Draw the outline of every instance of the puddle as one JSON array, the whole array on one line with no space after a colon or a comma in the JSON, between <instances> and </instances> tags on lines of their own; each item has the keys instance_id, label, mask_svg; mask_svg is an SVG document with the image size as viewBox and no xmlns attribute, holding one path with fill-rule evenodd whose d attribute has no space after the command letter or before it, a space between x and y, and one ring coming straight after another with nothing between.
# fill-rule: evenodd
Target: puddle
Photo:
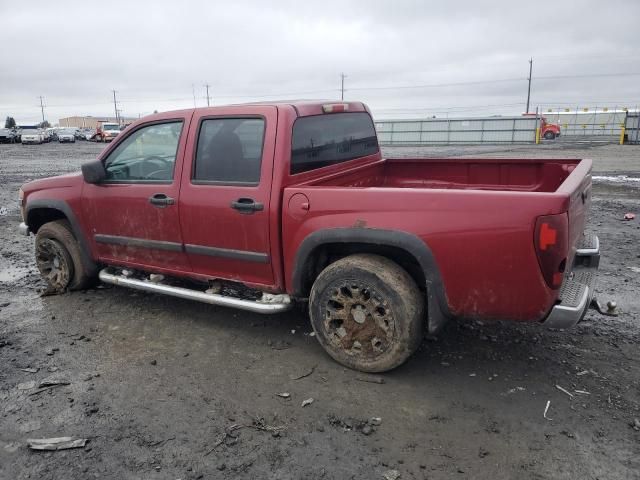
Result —
<instances>
[{"instance_id":1,"label":"puddle","mask_svg":"<svg viewBox=\"0 0 640 480\"><path fill-rule=\"evenodd\" d=\"M12 283L25 277L31 273L30 267L25 266L17 266L13 264L10 260L4 257L0 256L0 283Z\"/></svg>"}]
</instances>

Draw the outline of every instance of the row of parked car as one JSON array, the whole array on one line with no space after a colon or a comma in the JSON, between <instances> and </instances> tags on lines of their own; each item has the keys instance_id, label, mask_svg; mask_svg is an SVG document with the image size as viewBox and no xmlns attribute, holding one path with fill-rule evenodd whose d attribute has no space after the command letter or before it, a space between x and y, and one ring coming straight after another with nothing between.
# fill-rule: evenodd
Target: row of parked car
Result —
<instances>
[{"instance_id":1,"label":"row of parked car","mask_svg":"<svg viewBox=\"0 0 640 480\"><path fill-rule=\"evenodd\" d=\"M9 128L0 129L0 143L10 143L39 144L57 141L60 143L75 143L76 140L92 140L96 134L96 130L88 128L73 128L56 127L47 129L33 128L17 128L7 129Z\"/></svg>"}]
</instances>

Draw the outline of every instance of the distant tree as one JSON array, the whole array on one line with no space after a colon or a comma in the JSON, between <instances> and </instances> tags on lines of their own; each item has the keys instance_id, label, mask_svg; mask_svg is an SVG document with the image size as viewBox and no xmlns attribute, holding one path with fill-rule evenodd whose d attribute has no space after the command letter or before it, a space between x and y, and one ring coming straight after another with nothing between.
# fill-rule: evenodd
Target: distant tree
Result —
<instances>
[{"instance_id":1,"label":"distant tree","mask_svg":"<svg viewBox=\"0 0 640 480\"><path fill-rule=\"evenodd\" d=\"M16 126L16 122L14 118L10 116L7 116L6 119L5 124L5 128L15 128Z\"/></svg>"},{"instance_id":2,"label":"distant tree","mask_svg":"<svg viewBox=\"0 0 640 480\"><path fill-rule=\"evenodd\" d=\"M51 124L47 121L46 120L37 125L40 127L38 128L50 128L51 126Z\"/></svg>"}]
</instances>

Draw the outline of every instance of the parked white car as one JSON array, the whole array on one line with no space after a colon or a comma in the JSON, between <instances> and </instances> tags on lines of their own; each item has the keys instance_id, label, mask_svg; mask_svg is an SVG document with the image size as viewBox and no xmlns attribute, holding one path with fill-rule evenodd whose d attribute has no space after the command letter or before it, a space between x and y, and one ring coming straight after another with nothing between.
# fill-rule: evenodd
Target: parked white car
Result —
<instances>
[{"instance_id":1,"label":"parked white car","mask_svg":"<svg viewBox=\"0 0 640 480\"><path fill-rule=\"evenodd\" d=\"M75 143L76 139L76 129L70 128L66 129L62 129L57 132L58 142L61 143L69 142L70 143Z\"/></svg>"},{"instance_id":2,"label":"parked white car","mask_svg":"<svg viewBox=\"0 0 640 480\"><path fill-rule=\"evenodd\" d=\"M35 129L23 129L21 135L21 140L23 145L28 144L41 144L45 142L45 135L43 131Z\"/></svg>"}]
</instances>

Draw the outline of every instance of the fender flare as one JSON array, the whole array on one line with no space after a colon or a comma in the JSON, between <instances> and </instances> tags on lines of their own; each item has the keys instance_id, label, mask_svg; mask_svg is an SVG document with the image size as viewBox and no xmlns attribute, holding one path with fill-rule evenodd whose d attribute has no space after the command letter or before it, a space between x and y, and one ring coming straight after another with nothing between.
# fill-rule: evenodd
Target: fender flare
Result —
<instances>
[{"instance_id":1,"label":"fender flare","mask_svg":"<svg viewBox=\"0 0 640 480\"><path fill-rule=\"evenodd\" d=\"M421 268L426 280L427 302L428 300L429 334L437 332L452 315L449 308L444 287L438 267L432 252L428 245L416 235L403 231L368 228L346 228L335 228L316 231L305 238L300 245L294 260L292 276L292 289L294 296L303 296L304 276L304 268L309 258L317 248L327 244L344 243L362 243L399 248L405 251L415 258Z\"/></svg>"},{"instance_id":2,"label":"fender flare","mask_svg":"<svg viewBox=\"0 0 640 480\"><path fill-rule=\"evenodd\" d=\"M80 247L81 256L81 260L86 270L88 275L92 276L97 274L98 270L98 266L91 256L89 245L83 233L79 223L73 211L66 201L62 200L44 199L36 199L38 200L28 201L25 208L25 222L29 227L29 216L31 211L42 208L57 210L64 214L71 226L73 234L77 241Z\"/></svg>"}]
</instances>

